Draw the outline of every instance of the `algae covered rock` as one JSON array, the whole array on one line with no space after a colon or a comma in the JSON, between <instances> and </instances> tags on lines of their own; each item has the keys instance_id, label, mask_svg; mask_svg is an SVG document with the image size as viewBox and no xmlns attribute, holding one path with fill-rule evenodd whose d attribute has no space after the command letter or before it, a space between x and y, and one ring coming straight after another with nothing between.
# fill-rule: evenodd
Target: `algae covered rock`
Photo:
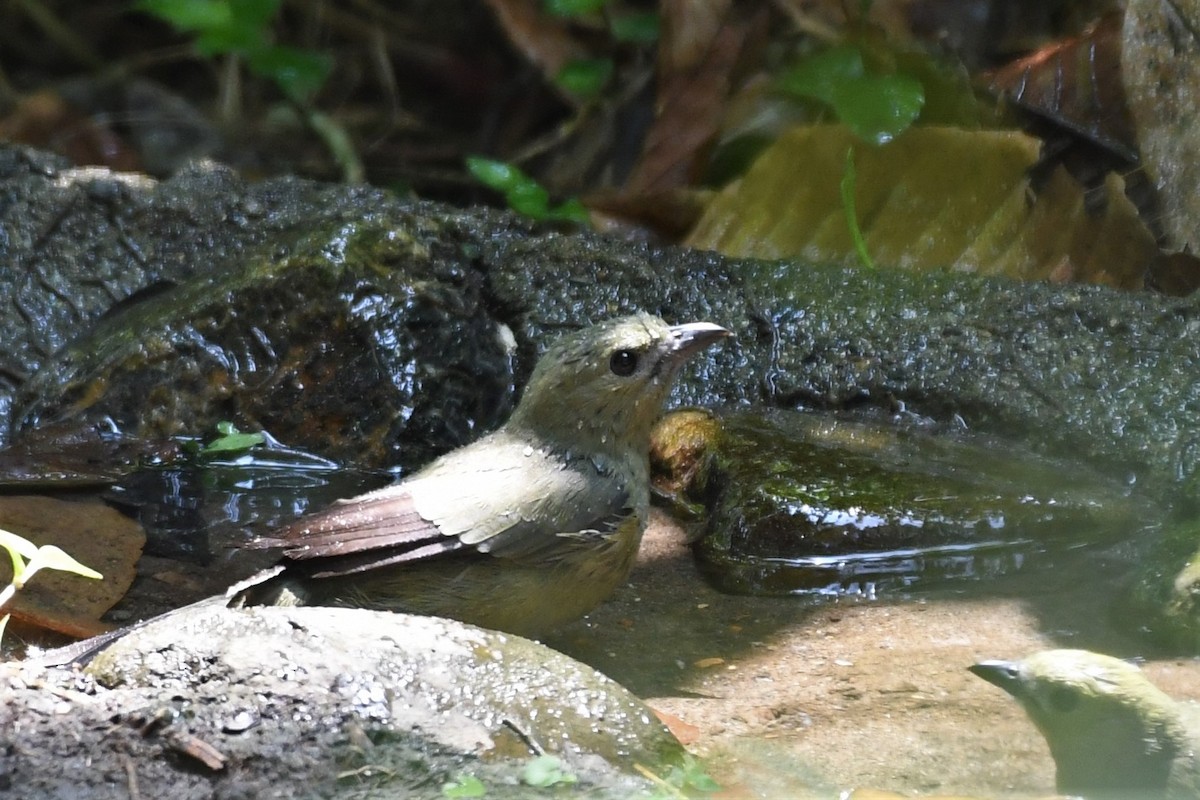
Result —
<instances>
[{"instance_id":1,"label":"algae covered rock","mask_svg":"<svg viewBox=\"0 0 1200 800\"><path fill-rule=\"evenodd\" d=\"M175 286L119 309L100 322L87 338L66 348L24 385L18 397L19 426L33 428L74 419L109 420L124 433L154 440L203 434L224 419L245 430L265 430L289 444L362 465L415 467L501 423L513 406L513 335L482 306L480 277L438 258L416 234L361 223L332 226L303 238L286 257L273 259L264 254Z\"/></svg>"},{"instance_id":2,"label":"algae covered rock","mask_svg":"<svg viewBox=\"0 0 1200 800\"><path fill-rule=\"evenodd\" d=\"M1182 652L1200 653L1200 519L1191 518L1175 521L1167 525L1159 541L1137 575L1125 603L1118 607L1117 620L1126 627L1149 635L1169 647Z\"/></svg>"},{"instance_id":3,"label":"algae covered rock","mask_svg":"<svg viewBox=\"0 0 1200 800\"><path fill-rule=\"evenodd\" d=\"M917 428L778 411L732 413L719 420L687 411L663 421L656 436L658 459L688 500L706 507L709 517L695 550L707 576L723 590L761 594L787 594L817 591L873 593L880 585L905 586L919 580L980 578L1031 566L1044 553L1073 546L1112 543L1136 529L1147 505L1118 482L1077 465L1043 458L1003 443Z\"/></svg>"}]
</instances>

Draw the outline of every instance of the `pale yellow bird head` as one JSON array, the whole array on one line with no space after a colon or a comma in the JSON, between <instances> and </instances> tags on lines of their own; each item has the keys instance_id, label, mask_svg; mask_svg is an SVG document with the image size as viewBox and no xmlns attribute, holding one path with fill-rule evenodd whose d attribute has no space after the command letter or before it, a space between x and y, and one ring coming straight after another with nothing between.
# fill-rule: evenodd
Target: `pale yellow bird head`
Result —
<instances>
[{"instance_id":1,"label":"pale yellow bird head","mask_svg":"<svg viewBox=\"0 0 1200 800\"><path fill-rule=\"evenodd\" d=\"M1014 696L1043 735L1056 762L1059 792L1101 798L1162 797L1162 793L1137 793L1165 787L1173 760L1186 747L1187 735L1175 701L1153 685L1135 665L1113 657L1082 650L1062 649L1039 652L1019 661L985 661L970 667L970 671Z\"/></svg>"}]
</instances>

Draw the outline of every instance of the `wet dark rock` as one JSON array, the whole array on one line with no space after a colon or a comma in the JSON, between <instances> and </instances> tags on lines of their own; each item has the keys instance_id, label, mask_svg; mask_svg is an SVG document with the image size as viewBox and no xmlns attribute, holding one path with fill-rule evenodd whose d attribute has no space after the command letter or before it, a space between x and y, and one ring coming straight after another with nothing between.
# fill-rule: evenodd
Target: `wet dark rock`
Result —
<instances>
[{"instance_id":1,"label":"wet dark rock","mask_svg":"<svg viewBox=\"0 0 1200 800\"><path fill-rule=\"evenodd\" d=\"M664 249L538 227L507 214L404 201L382 191L284 179L249 185L219 167L196 167L162 183L97 171L71 171L42 155L11 149L0 151L0 186L8 199L0 255L4 260L0 336L8 345L0 363L0 416L13 426L12 396L23 387L25 427L76 409L55 396L88 385L94 394L73 397L91 409L119 409L122 419L151 418L165 395L204 390L207 401L169 401L210 420L236 409L256 420L284 419L299 390L285 370L270 373L257 400L229 400L228 387L197 363L204 345L242 344L241 354L271 358L255 351L256 303L266 319L291 319L300 344L320 341L304 329L345 318L363 322L377 293L412 294L413 307L378 328L351 331L402 370L427 364L411 347L439 351L462 336L479 338L450 354L448 372L480 353L496 354L493 333L506 324L517 342L513 374L518 387L550 334L630 310L648 309L674 320L710 319L737 330L739 341L697 360L677 392L681 402L894 410L902 404L909 412L1030 443L1043 452L1070 454L1116 472L1192 489L1200 447L1190 422L1200 404L1197 300L1119 293L1101 288L1023 284L945 273L862 272L810 265L724 259L712 253ZM446 449L491 417L497 362L485 362L448 387L468 395L438 394L433 406L397 421L393 442L412 424L411 442L439 432L445 437L429 449ZM166 283L179 300L176 331L162 293L113 315L135 323L126 340L157 324L164 352L153 361L115 366L113 320L97 321L106 308L148 286ZM266 342L285 366L311 365L304 390L328 397L366 393L371 405L384 396L333 364L346 350L326 359L284 347L282 326ZM299 311L275 296L285 284L305 300L330 292L365 301L358 312ZM331 416L336 432L352 424L353 407L339 406ZM352 278L341 260L380 271L378 276ZM436 335L431 326L449 320L474 324ZM324 365L336 379L327 390L314 384ZM88 354L93 326L107 351ZM407 378L380 369L372 376L402 383ZM374 418L363 430L380 431L385 422ZM389 326L399 323L404 333L390 341Z\"/></svg>"},{"instance_id":2,"label":"wet dark rock","mask_svg":"<svg viewBox=\"0 0 1200 800\"><path fill-rule=\"evenodd\" d=\"M513 395L511 337L481 304L482 277L430 253L437 246L369 224L344 223L286 248L294 255L252 256L237 264L192 279L100 318L88 337L65 348L20 389L17 420L26 430L77 418L111 420L121 431L154 440L205 433L221 420L232 420L243 430L265 430L289 444L344 461L368 465L420 465L448 447L460 445L497 426L511 410Z\"/></svg>"},{"instance_id":3,"label":"wet dark rock","mask_svg":"<svg viewBox=\"0 0 1200 800\"><path fill-rule=\"evenodd\" d=\"M97 170L71 170L43 154L0 148L0 342L0 441L51 422L84 426L112 420L128 435L202 434L215 421L228 419L243 429L265 428L287 443L340 459L410 468L500 422L544 345L559 332L639 308L681 320L713 320L737 332L738 340L695 360L676 387L681 403L854 411L885 418L898 412L1020 444L1040 456L1068 459L1167 499L1200 495L1200 437L1193 423L1200 408L1200 301L1071 285L1022 284L959 274L848 270L811 264L726 259L711 253L645 246L532 224L505 213L405 201L381 190L281 179L250 185L220 167L199 165L163 182Z\"/></svg>"},{"instance_id":4,"label":"wet dark rock","mask_svg":"<svg viewBox=\"0 0 1200 800\"><path fill-rule=\"evenodd\" d=\"M238 612L212 604L180 610L131 633L99 655L82 676L63 670L9 667L0 673L0 772L8 775L21 798L128 798L128 764L134 764L139 785L161 797L226 797L341 798L383 795L441 799L441 785L462 773L481 779L489 797L528 797L530 788L519 783L522 770L537 749L559 756L590 797L629 798L648 785L633 769L637 763L662 773L683 751L642 702L596 671L536 643L442 620L349 609L259 609Z\"/></svg>"},{"instance_id":5,"label":"wet dark rock","mask_svg":"<svg viewBox=\"0 0 1200 800\"><path fill-rule=\"evenodd\" d=\"M1078 464L1047 459L1002 442L914 426L869 423L789 411L732 413L721 419L686 411L666 417L656 430L656 451L676 480L676 491L707 510L707 523L695 549L704 574L725 592L773 595L817 592L874 594L878 590L939 581L984 579L1049 560L1055 552L1122 542L1161 511L1116 481Z\"/></svg>"}]
</instances>

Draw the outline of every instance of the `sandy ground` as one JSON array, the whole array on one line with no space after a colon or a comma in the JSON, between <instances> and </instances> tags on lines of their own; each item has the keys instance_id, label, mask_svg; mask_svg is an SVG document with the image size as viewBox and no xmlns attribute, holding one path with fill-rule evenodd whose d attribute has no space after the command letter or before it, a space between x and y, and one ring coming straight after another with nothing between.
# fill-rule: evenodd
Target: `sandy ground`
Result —
<instances>
[{"instance_id":1,"label":"sandy ground","mask_svg":"<svg viewBox=\"0 0 1200 800\"><path fill-rule=\"evenodd\" d=\"M1102 610L1111 606L1112 582L1044 573L950 588L898 600L847 600L812 602L797 598L758 598L723 595L708 587L699 576L679 528L660 514L650 528L631 585L583 622L563 631L548 644L597 667L643 697L657 710L679 718L678 730L693 750L713 758L711 773L737 797L837 797L841 791L864 786L918 795L960 794L993 798L1043 797L1054 794L1053 765L1043 741L1016 704L999 690L967 672L968 665L990 658L1016 658L1050 647L1082 647L1124 657L1148 656L1147 644L1110 629ZM1147 658L1143 669L1168 694L1200 700L1200 660Z\"/></svg>"}]
</instances>

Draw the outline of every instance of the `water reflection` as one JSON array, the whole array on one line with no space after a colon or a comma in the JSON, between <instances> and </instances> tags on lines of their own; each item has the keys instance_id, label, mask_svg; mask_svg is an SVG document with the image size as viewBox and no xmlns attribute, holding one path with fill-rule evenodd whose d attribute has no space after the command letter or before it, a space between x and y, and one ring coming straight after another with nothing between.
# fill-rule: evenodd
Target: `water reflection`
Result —
<instances>
[{"instance_id":1,"label":"water reflection","mask_svg":"<svg viewBox=\"0 0 1200 800\"><path fill-rule=\"evenodd\" d=\"M239 455L210 460L190 459L162 466L140 470L125 477L108 491L105 498L134 515L147 532L146 554L205 565L229 556L238 546L309 511L323 507L337 499L358 494L390 483L394 477L386 471L346 467L311 454L272 443Z\"/></svg>"}]
</instances>

